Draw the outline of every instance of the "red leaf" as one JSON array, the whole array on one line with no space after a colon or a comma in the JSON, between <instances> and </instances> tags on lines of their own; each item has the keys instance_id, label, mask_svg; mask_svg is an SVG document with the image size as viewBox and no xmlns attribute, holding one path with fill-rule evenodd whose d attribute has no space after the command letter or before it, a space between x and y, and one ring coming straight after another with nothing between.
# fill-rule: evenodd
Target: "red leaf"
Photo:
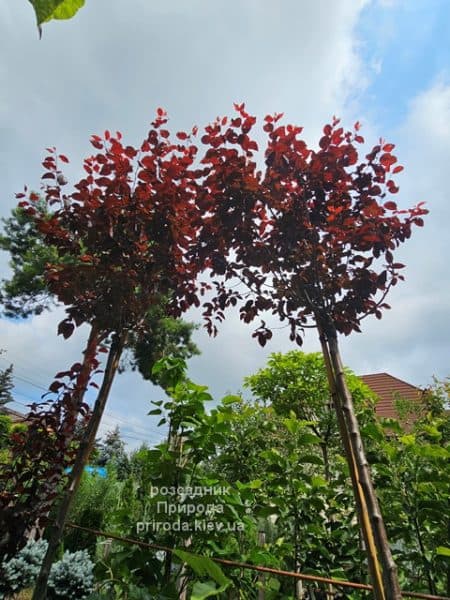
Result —
<instances>
[{"instance_id":1,"label":"red leaf","mask_svg":"<svg viewBox=\"0 0 450 600\"><path fill-rule=\"evenodd\" d=\"M391 165L397 162L397 158L389 153L384 153L380 158L380 162L383 167L387 170L389 171Z\"/></svg>"},{"instance_id":2,"label":"red leaf","mask_svg":"<svg viewBox=\"0 0 450 600\"><path fill-rule=\"evenodd\" d=\"M137 153L136 149L131 146L127 146L124 151L125 155L130 158L133 159L137 154Z\"/></svg>"},{"instance_id":3,"label":"red leaf","mask_svg":"<svg viewBox=\"0 0 450 600\"><path fill-rule=\"evenodd\" d=\"M397 206L395 202L389 201L384 204L384 208L385 208L388 210L396 210L397 208Z\"/></svg>"},{"instance_id":4,"label":"red leaf","mask_svg":"<svg viewBox=\"0 0 450 600\"><path fill-rule=\"evenodd\" d=\"M57 332L59 336L60 335L62 334L65 339L67 339L71 336L73 332L75 327L73 323L69 320L65 320L59 323Z\"/></svg>"},{"instance_id":5,"label":"red leaf","mask_svg":"<svg viewBox=\"0 0 450 600\"><path fill-rule=\"evenodd\" d=\"M397 187L393 181L388 181L387 184L388 189L391 194L394 194L398 192L399 191L399 187Z\"/></svg>"},{"instance_id":6,"label":"red leaf","mask_svg":"<svg viewBox=\"0 0 450 600\"><path fill-rule=\"evenodd\" d=\"M387 271L383 271L377 278L377 287L380 288L384 288L387 278Z\"/></svg>"},{"instance_id":7,"label":"red leaf","mask_svg":"<svg viewBox=\"0 0 450 600\"><path fill-rule=\"evenodd\" d=\"M60 154L59 157L60 160L65 163L69 163L69 159L64 155Z\"/></svg>"},{"instance_id":8,"label":"red leaf","mask_svg":"<svg viewBox=\"0 0 450 600\"><path fill-rule=\"evenodd\" d=\"M186 140L188 137L188 135L184 132L178 132L176 135L178 139L182 140Z\"/></svg>"},{"instance_id":9,"label":"red leaf","mask_svg":"<svg viewBox=\"0 0 450 600\"><path fill-rule=\"evenodd\" d=\"M387 143L389 144L385 144L382 149L383 149L384 152L389 153L395 148L395 144L393 144Z\"/></svg>"},{"instance_id":10,"label":"red leaf","mask_svg":"<svg viewBox=\"0 0 450 600\"><path fill-rule=\"evenodd\" d=\"M62 372L58 372L55 376L57 379L61 379L61 378L70 376L71 375L71 371L60 371Z\"/></svg>"},{"instance_id":11,"label":"red leaf","mask_svg":"<svg viewBox=\"0 0 450 600\"><path fill-rule=\"evenodd\" d=\"M395 167L392 172L394 174L396 174L400 172L404 169L404 167L400 165L399 165Z\"/></svg>"},{"instance_id":12,"label":"red leaf","mask_svg":"<svg viewBox=\"0 0 450 600\"><path fill-rule=\"evenodd\" d=\"M51 385L49 387L49 391L56 393L58 392L60 388L64 385L62 382L57 381L53 381Z\"/></svg>"}]
</instances>

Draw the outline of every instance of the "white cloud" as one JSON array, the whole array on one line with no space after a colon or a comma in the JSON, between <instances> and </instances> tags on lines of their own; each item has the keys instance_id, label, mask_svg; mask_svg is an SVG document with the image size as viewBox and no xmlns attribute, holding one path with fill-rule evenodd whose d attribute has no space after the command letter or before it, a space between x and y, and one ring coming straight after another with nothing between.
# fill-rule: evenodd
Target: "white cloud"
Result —
<instances>
[{"instance_id":1,"label":"white cloud","mask_svg":"<svg viewBox=\"0 0 450 600\"><path fill-rule=\"evenodd\" d=\"M449 316L450 298L449 238L450 206L448 195L448 163L450 155L450 84L441 76L431 86L411 100L408 113L396 132L389 138L397 141L396 153L405 167L405 174L398 178L401 188L400 198L402 206L410 206L425 200L430 213L425 217L425 228L421 229L415 228L412 236L398 252L399 260L407 265L406 280L395 289L388 300L393 309L387 312L381 322L371 321L364 326L364 333L344 342L345 359L360 372L388 371L416 384L426 385L430 383L433 373L442 378L450 374L450 320Z\"/></svg>"}]
</instances>

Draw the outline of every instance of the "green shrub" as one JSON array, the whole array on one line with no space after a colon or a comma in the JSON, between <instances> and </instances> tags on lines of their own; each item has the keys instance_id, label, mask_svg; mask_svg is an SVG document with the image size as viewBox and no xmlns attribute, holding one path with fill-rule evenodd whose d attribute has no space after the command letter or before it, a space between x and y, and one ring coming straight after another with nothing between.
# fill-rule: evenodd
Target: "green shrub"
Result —
<instances>
[{"instance_id":1,"label":"green shrub","mask_svg":"<svg viewBox=\"0 0 450 600\"><path fill-rule=\"evenodd\" d=\"M10 417L4 414L0 414L0 449L6 448L9 442L9 438L12 422Z\"/></svg>"},{"instance_id":2,"label":"green shrub","mask_svg":"<svg viewBox=\"0 0 450 600\"><path fill-rule=\"evenodd\" d=\"M67 520L77 525L93 529L105 529L105 520L112 511L117 500L117 482L113 473L108 473L108 477L102 477L98 475L84 472ZM91 556L95 556L97 541L97 537L92 533L68 527L65 531L63 542L64 549L70 551L87 550Z\"/></svg>"}]
</instances>

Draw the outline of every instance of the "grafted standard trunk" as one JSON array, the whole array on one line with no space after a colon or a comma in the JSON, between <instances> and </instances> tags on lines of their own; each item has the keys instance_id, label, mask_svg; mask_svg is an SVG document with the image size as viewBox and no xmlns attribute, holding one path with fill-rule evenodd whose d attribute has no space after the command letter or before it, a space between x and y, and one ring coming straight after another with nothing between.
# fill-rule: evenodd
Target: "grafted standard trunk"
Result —
<instances>
[{"instance_id":1,"label":"grafted standard trunk","mask_svg":"<svg viewBox=\"0 0 450 600\"><path fill-rule=\"evenodd\" d=\"M365 544L372 587L375 600L401 600L402 597L395 564L390 550L385 527L373 485L370 472L361 437L351 395L346 384L344 370L339 350L336 331L333 325L328 321L324 327L320 316L316 315L321 343L330 387L336 411L339 428L350 472L359 522Z\"/></svg>"},{"instance_id":2,"label":"grafted standard trunk","mask_svg":"<svg viewBox=\"0 0 450 600\"><path fill-rule=\"evenodd\" d=\"M62 538L65 522L74 497L79 485L83 471L93 447L98 429L115 375L117 371L125 340L122 336L116 333L111 345L101 387L99 391L89 423L82 437L75 461L69 476L66 488L62 496L54 523L52 527L47 550L34 590L32 600L46 600L47 594L48 577Z\"/></svg>"}]
</instances>

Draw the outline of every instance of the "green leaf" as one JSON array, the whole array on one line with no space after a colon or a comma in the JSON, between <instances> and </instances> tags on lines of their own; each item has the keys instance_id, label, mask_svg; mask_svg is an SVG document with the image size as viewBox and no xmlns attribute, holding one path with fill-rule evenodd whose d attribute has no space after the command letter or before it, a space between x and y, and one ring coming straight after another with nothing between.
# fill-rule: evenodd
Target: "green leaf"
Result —
<instances>
[{"instance_id":1,"label":"green leaf","mask_svg":"<svg viewBox=\"0 0 450 600\"><path fill-rule=\"evenodd\" d=\"M177 549L172 552L189 566L199 577L208 576L221 586L226 586L222 589L225 589L232 583L224 574L220 566L208 557L201 556Z\"/></svg>"},{"instance_id":2,"label":"green leaf","mask_svg":"<svg viewBox=\"0 0 450 600\"><path fill-rule=\"evenodd\" d=\"M43 23L55 19L61 20L62 19L71 19L84 4L86 0L29 0L35 10L38 28Z\"/></svg>"},{"instance_id":3,"label":"green leaf","mask_svg":"<svg viewBox=\"0 0 450 600\"><path fill-rule=\"evenodd\" d=\"M321 443L320 442L320 438L316 435L312 433L306 432L301 434L298 438L298 443L302 445L317 444Z\"/></svg>"},{"instance_id":4,"label":"green leaf","mask_svg":"<svg viewBox=\"0 0 450 600\"><path fill-rule=\"evenodd\" d=\"M234 395L228 395L224 397L223 397L221 402L222 402L223 405L228 405L232 404L241 403L242 400L240 396Z\"/></svg>"},{"instance_id":5,"label":"green leaf","mask_svg":"<svg viewBox=\"0 0 450 600\"><path fill-rule=\"evenodd\" d=\"M405 435L400 438L400 442L405 445L408 446L414 445L416 441L416 436L413 434L407 434L409 435Z\"/></svg>"},{"instance_id":6,"label":"green leaf","mask_svg":"<svg viewBox=\"0 0 450 600\"><path fill-rule=\"evenodd\" d=\"M259 489L262 485L263 484L262 480L258 479L254 479L256 480L253 480L248 483L248 487L251 489Z\"/></svg>"},{"instance_id":7,"label":"green leaf","mask_svg":"<svg viewBox=\"0 0 450 600\"><path fill-rule=\"evenodd\" d=\"M436 548L436 554L441 556L450 557L450 548L442 546L440 546Z\"/></svg>"},{"instance_id":8,"label":"green leaf","mask_svg":"<svg viewBox=\"0 0 450 600\"><path fill-rule=\"evenodd\" d=\"M294 417L284 419L284 424L288 430L291 434L296 434L299 429L299 423L294 414Z\"/></svg>"},{"instance_id":9,"label":"green leaf","mask_svg":"<svg viewBox=\"0 0 450 600\"><path fill-rule=\"evenodd\" d=\"M207 581L209 582L197 582L194 584L191 596L191 600L203 600L209 597L216 596L226 590L231 582L218 587L213 582Z\"/></svg>"},{"instance_id":10,"label":"green leaf","mask_svg":"<svg viewBox=\"0 0 450 600\"><path fill-rule=\"evenodd\" d=\"M328 481L324 478L320 476L312 476L311 480L311 484L313 488L327 487L329 485Z\"/></svg>"},{"instance_id":11,"label":"green leaf","mask_svg":"<svg viewBox=\"0 0 450 600\"><path fill-rule=\"evenodd\" d=\"M363 426L361 431L362 435L366 438L370 438L378 442L384 441L384 436L379 424L377 424L372 422L367 424Z\"/></svg>"},{"instance_id":12,"label":"green leaf","mask_svg":"<svg viewBox=\"0 0 450 600\"><path fill-rule=\"evenodd\" d=\"M262 518L264 517L268 517L274 515L278 515L279 511L278 507L274 506L267 506L257 510L257 515Z\"/></svg>"},{"instance_id":13,"label":"green leaf","mask_svg":"<svg viewBox=\"0 0 450 600\"><path fill-rule=\"evenodd\" d=\"M438 459L442 458L443 459L448 460L449 456L449 452L445 448L435 445L426 445L424 446L417 446L415 449L415 453L420 456L426 458L434 459Z\"/></svg>"},{"instance_id":14,"label":"green leaf","mask_svg":"<svg viewBox=\"0 0 450 600\"><path fill-rule=\"evenodd\" d=\"M323 465L323 459L318 455L311 454L307 454L300 457L300 459L299 459L301 463L310 464Z\"/></svg>"}]
</instances>

